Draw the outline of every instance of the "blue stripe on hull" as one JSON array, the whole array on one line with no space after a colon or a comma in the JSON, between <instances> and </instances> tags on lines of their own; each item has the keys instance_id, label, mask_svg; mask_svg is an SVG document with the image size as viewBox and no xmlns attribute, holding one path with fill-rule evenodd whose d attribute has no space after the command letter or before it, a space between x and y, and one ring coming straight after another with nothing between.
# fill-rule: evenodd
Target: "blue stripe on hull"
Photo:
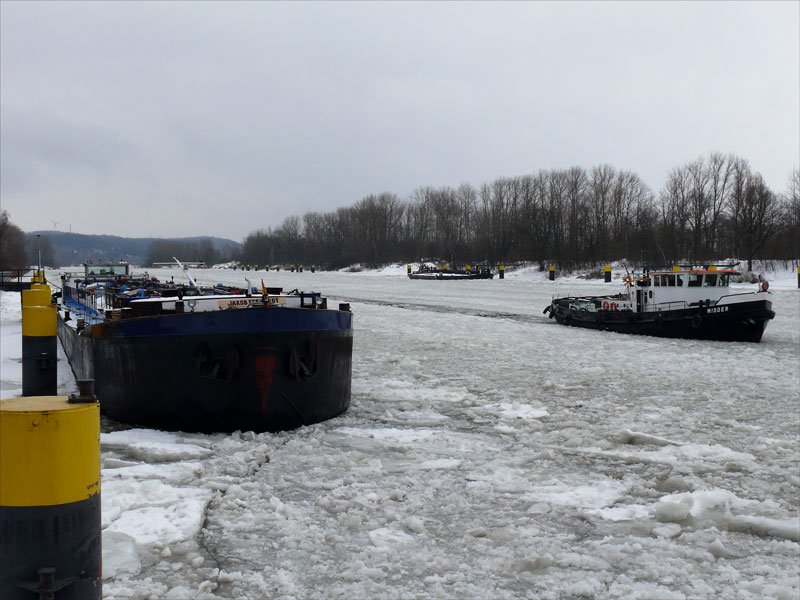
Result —
<instances>
[{"instance_id":1,"label":"blue stripe on hull","mask_svg":"<svg viewBox=\"0 0 800 600\"><path fill-rule=\"evenodd\" d=\"M91 334L93 338L116 337L143 337L223 334L241 334L313 331L352 331L352 313L345 311L277 307L271 308L254 308L152 316L123 319L119 321L109 321L93 326Z\"/></svg>"}]
</instances>

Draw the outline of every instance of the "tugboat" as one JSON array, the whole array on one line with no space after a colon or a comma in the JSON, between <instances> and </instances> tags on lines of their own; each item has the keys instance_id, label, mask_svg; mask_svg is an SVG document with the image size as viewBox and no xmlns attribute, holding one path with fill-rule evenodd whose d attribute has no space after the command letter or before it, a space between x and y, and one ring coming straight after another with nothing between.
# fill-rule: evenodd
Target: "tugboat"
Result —
<instances>
[{"instance_id":1,"label":"tugboat","mask_svg":"<svg viewBox=\"0 0 800 600\"><path fill-rule=\"evenodd\" d=\"M423 280L462 280L485 279L492 279L494 275L488 266L477 266L474 270L471 265L467 265L462 269L450 269L447 264L440 266L433 266L426 264L421 264L416 271L412 271L411 265L407 265L407 274L410 279Z\"/></svg>"},{"instance_id":2,"label":"tugboat","mask_svg":"<svg viewBox=\"0 0 800 600\"><path fill-rule=\"evenodd\" d=\"M58 321L58 334L76 379L95 379L95 392L106 415L121 422L164 429L209 432L288 430L328 419L345 412L350 405L353 334L349 304L339 304L338 310L327 307L327 299L320 294L261 287L198 286L190 276L188 286L144 276L133 277L127 264L109 265L85 265L84 277L62 276L61 305Z\"/></svg>"},{"instance_id":3,"label":"tugboat","mask_svg":"<svg viewBox=\"0 0 800 600\"><path fill-rule=\"evenodd\" d=\"M726 341L760 342L767 324L775 315L768 294L768 282L762 281L757 292L731 293L729 286L731 277L738 274L733 265L724 265L721 269L713 264L703 268L677 267L669 271L650 271L638 276L627 274L624 280L624 292L613 295L554 298L543 312L560 324L588 328L663 337Z\"/></svg>"}]
</instances>

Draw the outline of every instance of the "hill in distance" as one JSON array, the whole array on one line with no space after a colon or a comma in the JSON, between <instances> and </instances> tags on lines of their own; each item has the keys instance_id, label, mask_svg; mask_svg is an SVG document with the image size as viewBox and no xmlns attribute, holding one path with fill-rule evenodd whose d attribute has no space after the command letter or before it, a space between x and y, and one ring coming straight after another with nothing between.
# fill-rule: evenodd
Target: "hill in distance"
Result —
<instances>
[{"instance_id":1,"label":"hill in distance","mask_svg":"<svg viewBox=\"0 0 800 600\"><path fill-rule=\"evenodd\" d=\"M241 249L241 244L232 240L208 236L177 238L131 238L109 235L94 235L55 231L34 231L25 233L27 241L34 244L36 234L48 239L53 247L54 264L60 266L73 266L88 262L101 263L125 261L135 265L143 265L147 259L150 245L156 241L170 241L188 243L196 243L210 240L223 260L236 255ZM176 257L185 260L191 260L191 257Z\"/></svg>"}]
</instances>

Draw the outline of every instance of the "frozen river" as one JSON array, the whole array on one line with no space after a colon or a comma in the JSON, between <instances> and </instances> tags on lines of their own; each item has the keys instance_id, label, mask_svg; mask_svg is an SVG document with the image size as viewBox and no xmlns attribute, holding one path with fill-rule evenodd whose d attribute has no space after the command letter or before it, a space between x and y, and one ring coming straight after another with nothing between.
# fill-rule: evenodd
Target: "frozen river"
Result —
<instances>
[{"instance_id":1,"label":"frozen river","mask_svg":"<svg viewBox=\"0 0 800 600\"><path fill-rule=\"evenodd\" d=\"M103 444L104 595L108 598L389 598L799 598L800 588L800 297L793 279L771 286L775 316L760 344L658 339L563 327L541 314L553 294L598 292L618 286L573 279L547 282L543 273L524 273L501 280L460 282L410 281L399 268L376 273L247 273L254 283L325 292L332 302L351 302L355 325L352 405L343 417L287 433L202 435L133 429L105 422ZM18 295L3 294L3 398L14 394L14 330L19 337ZM192 271L200 282L242 283L242 271ZM72 391L69 375L60 377L64 394Z\"/></svg>"}]
</instances>

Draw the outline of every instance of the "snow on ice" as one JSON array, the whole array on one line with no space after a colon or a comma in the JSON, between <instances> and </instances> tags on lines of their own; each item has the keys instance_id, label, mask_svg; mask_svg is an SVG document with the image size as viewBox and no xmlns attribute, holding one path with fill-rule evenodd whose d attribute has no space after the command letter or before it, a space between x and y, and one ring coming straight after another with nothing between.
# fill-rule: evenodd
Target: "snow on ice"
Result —
<instances>
[{"instance_id":1,"label":"snow on ice","mask_svg":"<svg viewBox=\"0 0 800 600\"><path fill-rule=\"evenodd\" d=\"M560 327L541 313L553 294L582 293L618 286L620 271L611 285L572 277L547 282L547 274L531 269L507 271L505 280L458 282L410 281L402 265L377 271L246 274L272 285L324 292L335 302L350 302L355 318L353 394L350 412L331 421L280 434L237 433L208 435L140 429L104 420L101 439L104 596L108 598L497 598L799 598L800 588L800 305L794 269L768 273L776 317L768 326L761 345L660 339ZM19 294L1 293L2 398L21 394L21 332ZM230 270L198 270L192 274L202 282L240 283L245 274ZM59 356L59 394L76 390L63 354ZM165 270L157 275L182 277L179 270Z\"/></svg>"}]
</instances>

